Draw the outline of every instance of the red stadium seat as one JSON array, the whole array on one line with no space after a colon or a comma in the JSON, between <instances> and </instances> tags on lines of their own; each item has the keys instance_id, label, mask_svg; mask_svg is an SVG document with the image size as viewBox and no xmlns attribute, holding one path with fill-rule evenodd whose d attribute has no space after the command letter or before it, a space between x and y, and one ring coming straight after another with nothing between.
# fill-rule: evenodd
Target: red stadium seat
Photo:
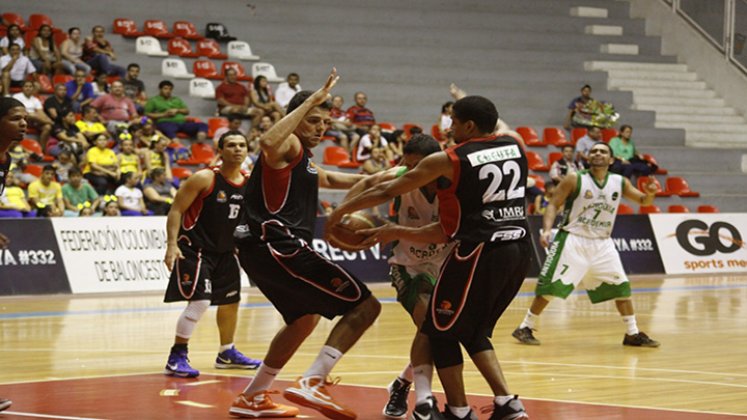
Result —
<instances>
[{"instance_id":1,"label":"red stadium seat","mask_svg":"<svg viewBox=\"0 0 747 420\"><path fill-rule=\"evenodd\" d=\"M43 166L39 165L30 164L26 165L24 169L24 173L30 174L38 178L41 177L43 170Z\"/></svg>"},{"instance_id":2,"label":"red stadium seat","mask_svg":"<svg viewBox=\"0 0 747 420\"><path fill-rule=\"evenodd\" d=\"M198 52L193 51L190 42L183 38L179 37L176 37L169 40L167 48L169 55L173 55L181 57L188 57L193 58L199 56Z\"/></svg>"},{"instance_id":3,"label":"red stadium seat","mask_svg":"<svg viewBox=\"0 0 747 420\"><path fill-rule=\"evenodd\" d=\"M38 74L38 79L37 80L40 86L40 93L47 94L51 94L55 91L54 90L52 83L49 78L46 74Z\"/></svg>"},{"instance_id":4,"label":"red stadium seat","mask_svg":"<svg viewBox=\"0 0 747 420\"><path fill-rule=\"evenodd\" d=\"M679 205L675 204L676 205L672 205L668 206L668 208L667 212L670 213L688 213L690 212L689 208L683 205Z\"/></svg>"},{"instance_id":5,"label":"red stadium seat","mask_svg":"<svg viewBox=\"0 0 747 420\"><path fill-rule=\"evenodd\" d=\"M224 78L218 73L215 65L212 61L206 60L196 60L193 64L193 71L196 77L207 78L207 79L220 80Z\"/></svg>"},{"instance_id":6,"label":"red stadium seat","mask_svg":"<svg viewBox=\"0 0 747 420\"><path fill-rule=\"evenodd\" d=\"M659 174L664 175L668 174L668 170L663 168L659 166L657 161L656 160L653 155L649 154L642 154L643 158L649 162L655 165L657 165L657 169L655 173L655 174Z\"/></svg>"},{"instance_id":7,"label":"red stadium seat","mask_svg":"<svg viewBox=\"0 0 747 420\"><path fill-rule=\"evenodd\" d=\"M26 138L20 141L20 146L28 152L34 154L41 156L44 154L40 143L33 139L29 138Z\"/></svg>"},{"instance_id":8,"label":"red stadium seat","mask_svg":"<svg viewBox=\"0 0 747 420\"><path fill-rule=\"evenodd\" d=\"M24 41L27 48L31 46L34 38L38 35L38 31L34 30L27 30L24 34Z\"/></svg>"},{"instance_id":9,"label":"red stadium seat","mask_svg":"<svg viewBox=\"0 0 747 420\"><path fill-rule=\"evenodd\" d=\"M168 27L164 21L160 20L153 19L151 20L146 20L144 24L144 31L145 35L147 35L162 39L169 39L175 36L169 32Z\"/></svg>"},{"instance_id":10,"label":"red stadium seat","mask_svg":"<svg viewBox=\"0 0 747 420\"><path fill-rule=\"evenodd\" d=\"M656 178L652 177L644 176L640 176L637 181L637 188L641 191L645 193L646 190L645 187L650 181L648 180L653 179L659 190L656 194L656 196L661 197L667 197L672 195L672 193L664 189Z\"/></svg>"},{"instance_id":11,"label":"red stadium seat","mask_svg":"<svg viewBox=\"0 0 747 420\"><path fill-rule=\"evenodd\" d=\"M618 131L614 128L604 128L606 129L602 129L602 138L605 143L609 143L610 140L615 137L618 136Z\"/></svg>"},{"instance_id":12,"label":"red stadium seat","mask_svg":"<svg viewBox=\"0 0 747 420\"><path fill-rule=\"evenodd\" d=\"M204 38L203 36L198 33L194 24L188 21L175 21L172 28L172 33L176 36L181 37L185 39L192 40L200 40Z\"/></svg>"},{"instance_id":13,"label":"red stadium seat","mask_svg":"<svg viewBox=\"0 0 747 420\"><path fill-rule=\"evenodd\" d=\"M135 38L144 35L144 32L139 31L136 24L134 20L125 18L116 18L113 23L113 33L119 34L125 37L131 38Z\"/></svg>"},{"instance_id":14,"label":"red stadium seat","mask_svg":"<svg viewBox=\"0 0 747 420\"><path fill-rule=\"evenodd\" d=\"M221 52L220 45L214 39L206 38L197 42L197 52L200 56L204 56L213 59L225 60L229 57Z\"/></svg>"},{"instance_id":15,"label":"red stadium seat","mask_svg":"<svg viewBox=\"0 0 747 420\"><path fill-rule=\"evenodd\" d=\"M324 150L323 163L327 165L338 165L342 163L349 162L350 158L347 151L343 147L337 146L327 146Z\"/></svg>"},{"instance_id":16,"label":"red stadium seat","mask_svg":"<svg viewBox=\"0 0 747 420\"><path fill-rule=\"evenodd\" d=\"M720 212L718 208L718 207L711 205L701 205L697 207L697 212L700 213L718 213Z\"/></svg>"},{"instance_id":17,"label":"red stadium seat","mask_svg":"<svg viewBox=\"0 0 747 420\"><path fill-rule=\"evenodd\" d=\"M22 32L24 32L28 29L22 16L18 14L14 13L3 13L2 18L9 24L14 24L19 26Z\"/></svg>"},{"instance_id":18,"label":"red stadium seat","mask_svg":"<svg viewBox=\"0 0 747 420\"><path fill-rule=\"evenodd\" d=\"M538 172L546 172L550 169L544 162L541 156L535 152L527 150L529 151L526 151L527 161L529 169Z\"/></svg>"},{"instance_id":19,"label":"red stadium seat","mask_svg":"<svg viewBox=\"0 0 747 420\"><path fill-rule=\"evenodd\" d=\"M381 122L377 123L383 132L392 132L396 130L396 126L394 124L387 122Z\"/></svg>"},{"instance_id":20,"label":"red stadium seat","mask_svg":"<svg viewBox=\"0 0 747 420\"><path fill-rule=\"evenodd\" d=\"M568 145L574 145L565 137L565 132L561 129L554 127L548 127L543 130L543 141L544 143L558 147L562 147Z\"/></svg>"},{"instance_id":21,"label":"red stadium seat","mask_svg":"<svg viewBox=\"0 0 747 420\"><path fill-rule=\"evenodd\" d=\"M641 206L639 212L641 214L645 214L660 213L662 212L660 208L658 206L654 205L651 205L647 206Z\"/></svg>"},{"instance_id":22,"label":"red stadium seat","mask_svg":"<svg viewBox=\"0 0 747 420\"><path fill-rule=\"evenodd\" d=\"M587 128L582 128L576 127L578 128L573 128L571 132L571 142L575 145L579 139L587 134L588 132Z\"/></svg>"},{"instance_id":23,"label":"red stadium seat","mask_svg":"<svg viewBox=\"0 0 747 420\"><path fill-rule=\"evenodd\" d=\"M27 30L37 30L43 25L47 25L51 27L56 32L60 32L60 29L55 29L51 18L49 16L42 14L31 14L28 21L28 25Z\"/></svg>"},{"instance_id":24,"label":"red stadium seat","mask_svg":"<svg viewBox=\"0 0 747 420\"><path fill-rule=\"evenodd\" d=\"M626 204L622 203L620 203L618 207L617 214L622 215L628 215L635 214L635 212L633 208Z\"/></svg>"},{"instance_id":25,"label":"red stadium seat","mask_svg":"<svg viewBox=\"0 0 747 420\"><path fill-rule=\"evenodd\" d=\"M691 190L687 182L684 178L680 177L668 177L666 180L667 191L671 193L677 195L681 197L699 197L700 193Z\"/></svg>"},{"instance_id":26,"label":"red stadium seat","mask_svg":"<svg viewBox=\"0 0 747 420\"><path fill-rule=\"evenodd\" d=\"M55 32L53 33L53 37L56 47L60 47L63 42L68 39L68 34L62 31L58 31L60 32Z\"/></svg>"},{"instance_id":27,"label":"red stadium seat","mask_svg":"<svg viewBox=\"0 0 747 420\"><path fill-rule=\"evenodd\" d=\"M431 136L435 139L440 142L444 141L441 135L440 126L439 124L433 124L431 127Z\"/></svg>"},{"instance_id":28,"label":"red stadium seat","mask_svg":"<svg viewBox=\"0 0 747 420\"><path fill-rule=\"evenodd\" d=\"M191 147L191 153L192 157L184 161L177 162L181 165L206 165L215 158L215 152L212 145L208 143L193 143Z\"/></svg>"},{"instance_id":29,"label":"red stadium seat","mask_svg":"<svg viewBox=\"0 0 747 420\"><path fill-rule=\"evenodd\" d=\"M525 126L521 126L516 128L517 133L521 136L524 141L525 145L531 147L545 147L547 144L542 140L538 136L537 132L533 128Z\"/></svg>"},{"instance_id":30,"label":"red stadium seat","mask_svg":"<svg viewBox=\"0 0 747 420\"><path fill-rule=\"evenodd\" d=\"M244 68L240 63L236 62L228 61L222 62L221 71L221 76L225 76L225 71L229 68L235 69L237 73L237 80L244 81L253 82L253 76L247 75ZM209 40L214 42L214 40Z\"/></svg>"},{"instance_id":31,"label":"red stadium seat","mask_svg":"<svg viewBox=\"0 0 747 420\"><path fill-rule=\"evenodd\" d=\"M53 76L53 85L62 84L64 84L74 79L74 77L70 75L64 74L58 74Z\"/></svg>"},{"instance_id":32,"label":"red stadium seat","mask_svg":"<svg viewBox=\"0 0 747 420\"><path fill-rule=\"evenodd\" d=\"M561 152L550 152L548 156L548 167L551 167L553 163L562 159L563 155Z\"/></svg>"},{"instance_id":33,"label":"red stadium seat","mask_svg":"<svg viewBox=\"0 0 747 420\"><path fill-rule=\"evenodd\" d=\"M208 119L208 137L213 138L216 132L219 128L228 127L228 121L226 118L214 117Z\"/></svg>"},{"instance_id":34,"label":"red stadium seat","mask_svg":"<svg viewBox=\"0 0 747 420\"><path fill-rule=\"evenodd\" d=\"M187 168L176 166L176 167L171 168L173 177L177 178L178 179L182 179L187 178L193 174L193 171Z\"/></svg>"},{"instance_id":35,"label":"red stadium seat","mask_svg":"<svg viewBox=\"0 0 747 420\"><path fill-rule=\"evenodd\" d=\"M403 126L403 130L405 133L406 138L409 139L412 135L412 129L417 127L418 128L422 131L422 127L418 124L412 123L405 123Z\"/></svg>"}]
</instances>

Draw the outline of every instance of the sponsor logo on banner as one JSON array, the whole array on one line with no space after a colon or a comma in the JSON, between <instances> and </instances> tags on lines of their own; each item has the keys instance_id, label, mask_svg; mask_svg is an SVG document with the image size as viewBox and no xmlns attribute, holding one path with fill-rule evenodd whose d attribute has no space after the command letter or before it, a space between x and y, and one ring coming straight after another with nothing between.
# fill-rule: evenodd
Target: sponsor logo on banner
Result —
<instances>
[{"instance_id":1,"label":"sponsor logo on banner","mask_svg":"<svg viewBox=\"0 0 747 420\"><path fill-rule=\"evenodd\" d=\"M650 215L666 271L670 274L727 272L747 272L747 247L743 239L747 236L747 218L744 214L728 213L718 214L656 214Z\"/></svg>"},{"instance_id":2,"label":"sponsor logo on banner","mask_svg":"<svg viewBox=\"0 0 747 420\"><path fill-rule=\"evenodd\" d=\"M390 253L390 245L383 247L379 244L369 249L353 252L349 251L345 251L331 245L323 239L323 231L326 218L321 217L317 219L315 237L312 241L311 248L325 258L343 267L360 280L374 282L389 281L389 266L387 262L387 258Z\"/></svg>"}]
</instances>

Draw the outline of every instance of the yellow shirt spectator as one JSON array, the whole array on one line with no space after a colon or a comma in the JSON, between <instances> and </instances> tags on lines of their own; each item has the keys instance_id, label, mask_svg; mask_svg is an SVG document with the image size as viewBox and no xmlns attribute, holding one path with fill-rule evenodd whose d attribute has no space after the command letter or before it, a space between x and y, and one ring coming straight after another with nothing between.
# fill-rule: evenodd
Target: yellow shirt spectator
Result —
<instances>
[{"instance_id":1,"label":"yellow shirt spectator","mask_svg":"<svg viewBox=\"0 0 747 420\"><path fill-rule=\"evenodd\" d=\"M18 209L16 210L29 211L30 209L24 191L20 187L14 186L7 186L2 197L0 197L0 207Z\"/></svg>"},{"instance_id":2,"label":"yellow shirt spectator","mask_svg":"<svg viewBox=\"0 0 747 420\"><path fill-rule=\"evenodd\" d=\"M99 165L106 166L118 165L118 160L116 155L113 150L109 149L110 148L101 149L98 147L91 147L87 152L86 156L87 158L87 164L84 170L84 173L89 173L91 170L90 164L95 163Z\"/></svg>"},{"instance_id":3,"label":"yellow shirt spectator","mask_svg":"<svg viewBox=\"0 0 747 420\"><path fill-rule=\"evenodd\" d=\"M78 120L75 124L79 131L88 137L88 136L101 133L106 132L106 127L102 123L98 122L91 122L83 120Z\"/></svg>"},{"instance_id":4,"label":"yellow shirt spectator","mask_svg":"<svg viewBox=\"0 0 747 420\"><path fill-rule=\"evenodd\" d=\"M120 153L120 173L134 172L138 172L138 166L139 156L133 153L128 155L129 154Z\"/></svg>"},{"instance_id":5,"label":"yellow shirt spectator","mask_svg":"<svg viewBox=\"0 0 747 420\"><path fill-rule=\"evenodd\" d=\"M62 189L60 184L55 181L51 181L49 185L46 186L42 184L41 180L38 180L31 183L28 187L29 199L34 199L36 203L38 203L47 206L56 204L56 200L62 199Z\"/></svg>"}]
</instances>

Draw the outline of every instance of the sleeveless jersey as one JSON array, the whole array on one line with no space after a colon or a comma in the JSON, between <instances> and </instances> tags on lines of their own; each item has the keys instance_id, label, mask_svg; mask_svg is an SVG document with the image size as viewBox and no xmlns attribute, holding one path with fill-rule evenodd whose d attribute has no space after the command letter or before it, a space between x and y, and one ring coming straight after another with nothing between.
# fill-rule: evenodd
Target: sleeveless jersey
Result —
<instances>
[{"instance_id":1,"label":"sleeveless jersey","mask_svg":"<svg viewBox=\"0 0 747 420\"><path fill-rule=\"evenodd\" d=\"M609 238L612 232L618 207L622 198L624 179L621 175L609 173L601 185L597 183L590 172L585 170L578 173L576 189L567 203L563 215L563 220L560 226L564 231L588 238Z\"/></svg>"},{"instance_id":2,"label":"sleeveless jersey","mask_svg":"<svg viewBox=\"0 0 747 420\"><path fill-rule=\"evenodd\" d=\"M308 243L312 242L315 227L318 202L318 175L316 167L310 159L310 152L304 148L295 160L282 169L274 169L267 165L263 153L259 158L249 180L245 202L244 220L235 233L239 240L250 238L270 242L299 238Z\"/></svg>"},{"instance_id":3,"label":"sleeveless jersey","mask_svg":"<svg viewBox=\"0 0 747 420\"><path fill-rule=\"evenodd\" d=\"M0 162L0 194L1 196L5 188L5 180L10 169L11 164L12 160L9 154L5 154L5 156L0 157L6 160Z\"/></svg>"},{"instance_id":4,"label":"sleeveless jersey","mask_svg":"<svg viewBox=\"0 0 747 420\"><path fill-rule=\"evenodd\" d=\"M410 227L420 227L439 221L439 213L438 198L434 197L432 203L421 190L417 189L395 198L395 207L396 213L395 222L400 225ZM451 248L450 243L432 244L399 239L392 249L392 255L389 259L390 264L416 267L425 263L430 263L441 266ZM396 175L400 176L406 172L405 168Z\"/></svg>"},{"instance_id":5,"label":"sleeveless jersey","mask_svg":"<svg viewBox=\"0 0 747 420\"><path fill-rule=\"evenodd\" d=\"M137 172L137 164L140 157L134 153L130 155L120 154L121 158L120 165L120 169L121 173L133 172Z\"/></svg>"},{"instance_id":6,"label":"sleeveless jersey","mask_svg":"<svg viewBox=\"0 0 747 420\"><path fill-rule=\"evenodd\" d=\"M493 136L466 141L445 150L453 166L453 180L448 187L440 186L438 192L441 222L445 233L452 238L472 242L502 242L518 240L527 237L528 229L525 207L525 195L528 170L526 156L519 142L511 136L504 135L499 137Z\"/></svg>"},{"instance_id":7,"label":"sleeveless jersey","mask_svg":"<svg viewBox=\"0 0 747 420\"><path fill-rule=\"evenodd\" d=\"M185 213L183 217L179 237L186 237L193 248L200 248L210 252L222 253L234 250L233 231L241 219L242 205L246 196L247 178L246 173L241 184L234 184L224 178L221 174L218 167L208 169L214 172L214 180L211 187L198 196Z\"/></svg>"},{"instance_id":8,"label":"sleeveless jersey","mask_svg":"<svg viewBox=\"0 0 747 420\"><path fill-rule=\"evenodd\" d=\"M152 168L165 168L163 156L163 153L161 153L151 150L149 154L149 160Z\"/></svg>"}]
</instances>

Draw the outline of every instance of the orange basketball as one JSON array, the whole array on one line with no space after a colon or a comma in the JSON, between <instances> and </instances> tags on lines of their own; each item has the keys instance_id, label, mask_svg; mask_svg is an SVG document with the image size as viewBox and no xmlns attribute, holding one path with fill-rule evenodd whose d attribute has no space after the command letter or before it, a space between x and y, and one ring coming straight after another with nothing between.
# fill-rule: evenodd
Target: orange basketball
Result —
<instances>
[{"instance_id":1,"label":"orange basketball","mask_svg":"<svg viewBox=\"0 0 747 420\"><path fill-rule=\"evenodd\" d=\"M364 211L359 211L347 215L337 224L331 227L329 240L330 244L341 249L349 251L358 251L369 247L360 244L369 237L368 236L356 233L357 230L366 229L382 226L385 222L378 217Z\"/></svg>"}]
</instances>

